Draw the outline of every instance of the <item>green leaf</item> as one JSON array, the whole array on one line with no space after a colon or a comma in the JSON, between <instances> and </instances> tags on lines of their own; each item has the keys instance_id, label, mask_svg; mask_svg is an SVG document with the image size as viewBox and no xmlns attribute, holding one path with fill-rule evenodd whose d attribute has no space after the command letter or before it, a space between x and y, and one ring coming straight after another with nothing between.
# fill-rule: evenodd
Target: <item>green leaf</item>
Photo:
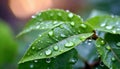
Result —
<instances>
[{"instance_id":1,"label":"green leaf","mask_svg":"<svg viewBox=\"0 0 120 69\"><path fill-rule=\"evenodd\" d=\"M98 16L91 18L86 21L87 23L88 24L96 30L99 31L108 32L114 34L120 34L120 17L107 15L103 15L105 16Z\"/></svg>"},{"instance_id":2,"label":"green leaf","mask_svg":"<svg viewBox=\"0 0 120 69\"><path fill-rule=\"evenodd\" d=\"M13 34L10 27L4 22L1 20L0 20L0 69L3 69L4 67L4 64L7 64L5 63L9 64L10 63L11 64L14 60L17 54L17 44L13 37ZM3 65L3 68L1 68L2 67Z\"/></svg>"},{"instance_id":3,"label":"green leaf","mask_svg":"<svg viewBox=\"0 0 120 69\"><path fill-rule=\"evenodd\" d=\"M57 56L65 52L70 50L79 44L87 38L91 36L94 33L90 33L94 30L88 25L83 23L81 18L78 16L70 12L66 12L61 10L48 10L37 14L34 19L27 24L29 25L27 25L25 30L22 30L26 32L20 34L22 35L28 32L28 31L26 31L26 29L29 30L32 34L30 27L35 30L34 28L38 26L41 26L36 30L41 30L44 32L38 31L40 32L39 37L35 38L35 39L31 44L29 48L24 56L19 63L23 63L29 61L31 61L37 59L51 58L52 57ZM42 27L46 27L44 26L46 25L48 24L48 26L50 26L50 28L48 27L42 29ZM37 20L40 23L36 25ZM40 22L39 19L42 19ZM51 24L49 24L47 23L50 23ZM53 22L53 25L51 25L52 24ZM35 19L35 23L34 21ZM33 35L32 37L34 37ZM44 30L45 29L47 30Z\"/></svg>"},{"instance_id":4,"label":"green leaf","mask_svg":"<svg viewBox=\"0 0 120 69\"><path fill-rule=\"evenodd\" d=\"M115 69L119 69L120 68L120 64L119 66L120 62L120 55L119 51L120 53L120 49L119 45L120 39L119 40L120 36L120 35L111 34L107 34L106 33L105 38L104 40L100 38L98 39L96 43L98 51L104 64L110 68Z\"/></svg>"},{"instance_id":5,"label":"green leaf","mask_svg":"<svg viewBox=\"0 0 120 69\"><path fill-rule=\"evenodd\" d=\"M30 68L35 69L62 69L60 68L65 69L72 69L72 66L76 63L78 59L77 58L77 53L75 49L73 49L69 51L56 57L49 58L36 60L31 61L23 63L22 62L19 66L19 69L32 69Z\"/></svg>"}]
</instances>

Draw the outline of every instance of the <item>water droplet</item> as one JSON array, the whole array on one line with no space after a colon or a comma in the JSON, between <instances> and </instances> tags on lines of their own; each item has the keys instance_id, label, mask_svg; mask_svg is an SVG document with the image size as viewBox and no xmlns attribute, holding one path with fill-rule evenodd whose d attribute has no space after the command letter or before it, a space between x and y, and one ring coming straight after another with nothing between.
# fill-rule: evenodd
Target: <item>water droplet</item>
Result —
<instances>
[{"instance_id":1,"label":"water droplet","mask_svg":"<svg viewBox=\"0 0 120 69\"><path fill-rule=\"evenodd\" d=\"M105 44L104 40L101 40L101 45L104 45Z\"/></svg>"},{"instance_id":2,"label":"water droplet","mask_svg":"<svg viewBox=\"0 0 120 69\"><path fill-rule=\"evenodd\" d=\"M113 61L115 61L115 58L113 57L110 59Z\"/></svg>"},{"instance_id":3,"label":"water droplet","mask_svg":"<svg viewBox=\"0 0 120 69\"><path fill-rule=\"evenodd\" d=\"M37 61L39 60L34 60L35 63L39 62Z\"/></svg>"},{"instance_id":4,"label":"water droplet","mask_svg":"<svg viewBox=\"0 0 120 69\"><path fill-rule=\"evenodd\" d=\"M41 35L40 33L39 37L43 36Z\"/></svg>"},{"instance_id":5,"label":"water droplet","mask_svg":"<svg viewBox=\"0 0 120 69\"><path fill-rule=\"evenodd\" d=\"M34 68L34 65L32 64L31 63L30 68Z\"/></svg>"},{"instance_id":6,"label":"water droplet","mask_svg":"<svg viewBox=\"0 0 120 69\"><path fill-rule=\"evenodd\" d=\"M73 16L73 13L69 13L68 16L70 18L74 17Z\"/></svg>"},{"instance_id":7,"label":"water droplet","mask_svg":"<svg viewBox=\"0 0 120 69\"><path fill-rule=\"evenodd\" d=\"M36 25L36 29L39 29L40 28L39 24L37 27Z\"/></svg>"},{"instance_id":8,"label":"water droplet","mask_svg":"<svg viewBox=\"0 0 120 69\"><path fill-rule=\"evenodd\" d=\"M60 34L61 37L66 37L66 35L64 34Z\"/></svg>"},{"instance_id":9,"label":"water droplet","mask_svg":"<svg viewBox=\"0 0 120 69\"><path fill-rule=\"evenodd\" d=\"M113 26L106 26L107 27L105 28L109 30L113 28Z\"/></svg>"},{"instance_id":10,"label":"water droplet","mask_svg":"<svg viewBox=\"0 0 120 69\"><path fill-rule=\"evenodd\" d=\"M111 50L110 46L106 46L106 49Z\"/></svg>"},{"instance_id":11,"label":"water droplet","mask_svg":"<svg viewBox=\"0 0 120 69\"><path fill-rule=\"evenodd\" d=\"M33 45L32 49L34 50L35 48Z\"/></svg>"},{"instance_id":12,"label":"water droplet","mask_svg":"<svg viewBox=\"0 0 120 69\"><path fill-rule=\"evenodd\" d=\"M68 42L70 43L66 43L65 46L66 47L71 47L75 44L72 42Z\"/></svg>"},{"instance_id":13,"label":"water droplet","mask_svg":"<svg viewBox=\"0 0 120 69\"><path fill-rule=\"evenodd\" d=\"M46 52L45 50L45 53L47 56L52 54L52 52L49 48Z\"/></svg>"},{"instance_id":14,"label":"water droplet","mask_svg":"<svg viewBox=\"0 0 120 69\"><path fill-rule=\"evenodd\" d=\"M81 24L82 29L83 28L85 28L88 27L84 24Z\"/></svg>"},{"instance_id":15,"label":"water droplet","mask_svg":"<svg viewBox=\"0 0 120 69\"><path fill-rule=\"evenodd\" d=\"M102 45L97 45L97 47L100 47Z\"/></svg>"},{"instance_id":16,"label":"water droplet","mask_svg":"<svg viewBox=\"0 0 120 69\"><path fill-rule=\"evenodd\" d=\"M40 56L44 54L40 53L39 56L40 54Z\"/></svg>"},{"instance_id":17,"label":"water droplet","mask_svg":"<svg viewBox=\"0 0 120 69\"><path fill-rule=\"evenodd\" d=\"M106 26L106 23L102 23L100 26L102 27Z\"/></svg>"},{"instance_id":18,"label":"water droplet","mask_svg":"<svg viewBox=\"0 0 120 69\"><path fill-rule=\"evenodd\" d=\"M30 17L35 18L37 17L34 15Z\"/></svg>"},{"instance_id":19,"label":"water droplet","mask_svg":"<svg viewBox=\"0 0 120 69\"><path fill-rule=\"evenodd\" d=\"M120 43L119 41L116 45L120 47Z\"/></svg>"},{"instance_id":20,"label":"water droplet","mask_svg":"<svg viewBox=\"0 0 120 69\"><path fill-rule=\"evenodd\" d=\"M59 22L55 21L52 23L55 24Z\"/></svg>"},{"instance_id":21,"label":"water droplet","mask_svg":"<svg viewBox=\"0 0 120 69\"><path fill-rule=\"evenodd\" d=\"M116 31L117 30L112 30L112 34L113 32L115 35Z\"/></svg>"},{"instance_id":22,"label":"water droplet","mask_svg":"<svg viewBox=\"0 0 120 69\"><path fill-rule=\"evenodd\" d=\"M78 61L77 60L73 58L68 61L72 64L74 64Z\"/></svg>"},{"instance_id":23,"label":"water droplet","mask_svg":"<svg viewBox=\"0 0 120 69\"><path fill-rule=\"evenodd\" d=\"M59 48L58 46L54 46L53 48L56 52Z\"/></svg>"},{"instance_id":24,"label":"water droplet","mask_svg":"<svg viewBox=\"0 0 120 69\"><path fill-rule=\"evenodd\" d=\"M46 60L46 63L50 63L51 61L50 57L49 59L48 57Z\"/></svg>"},{"instance_id":25,"label":"water droplet","mask_svg":"<svg viewBox=\"0 0 120 69\"><path fill-rule=\"evenodd\" d=\"M59 11L58 16L62 16L62 15Z\"/></svg>"},{"instance_id":26,"label":"water droplet","mask_svg":"<svg viewBox=\"0 0 120 69\"><path fill-rule=\"evenodd\" d=\"M73 22L70 23L72 27L73 26L76 24Z\"/></svg>"},{"instance_id":27,"label":"water droplet","mask_svg":"<svg viewBox=\"0 0 120 69\"><path fill-rule=\"evenodd\" d=\"M82 41L83 41L87 38L85 36L81 36L80 39Z\"/></svg>"},{"instance_id":28,"label":"water droplet","mask_svg":"<svg viewBox=\"0 0 120 69\"><path fill-rule=\"evenodd\" d=\"M51 31L47 34L50 36L53 36L53 31Z\"/></svg>"}]
</instances>

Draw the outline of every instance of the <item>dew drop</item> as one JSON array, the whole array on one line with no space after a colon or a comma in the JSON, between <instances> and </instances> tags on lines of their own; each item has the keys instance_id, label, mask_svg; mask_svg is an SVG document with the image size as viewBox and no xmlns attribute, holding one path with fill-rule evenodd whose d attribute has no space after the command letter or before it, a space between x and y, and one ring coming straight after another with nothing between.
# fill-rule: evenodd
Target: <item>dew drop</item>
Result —
<instances>
[{"instance_id":1,"label":"dew drop","mask_svg":"<svg viewBox=\"0 0 120 69\"><path fill-rule=\"evenodd\" d=\"M69 13L68 16L70 18L74 17L73 16L73 13Z\"/></svg>"},{"instance_id":2,"label":"dew drop","mask_svg":"<svg viewBox=\"0 0 120 69\"><path fill-rule=\"evenodd\" d=\"M53 36L53 31L51 31L47 34L50 36Z\"/></svg>"},{"instance_id":3,"label":"dew drop","mask_svg":"<svg viewBox=\"0 0 120 69\"><path fill-rule=\"evenodd\" d=\"M30 68L34 68L34 65L32 64L31 63Z\"/></svg>"},{"instance_id":4,"label":"dew drop","mask_svg":"<svg viewBox=\"0 0 120 69\"><path fill-rule=\"evenodd\" d=\"M110 59L113 61L115 61L115 58L113 57Z\"/></svg>"},{"instance_id":5,"label":"dew drop","mask_svg":"<svg viewBox=\"0 0 120 69\"><path fill-rule=\"evenodd\" d=\"M73 46L75 44L72 42L68 42L70 43L66 43L65 46L65 47L69 47L68 48Z\"/></svg>"},{"instance_id":6,"label":"dew drop","mask_svg":"<svg viewBox=\"0 0 120 69\"><path fill-rule=\"evenodd\" d=\"M50 63L51 61L50 57L49 59L48 57L46 60L46 63Z\"/></svg>"},{"instance_id":7,"label":"dew drop","mask_svg":"<svg viewBox=\"0 0 120 69\"><path fill-rule=\"evenodd\" d=\"M39 60L34 60L35 63L39 62L37 61Z\"/></svg>"},{"instance_id":8,"label":"dew drop","mask_svg":"<svg viewBox=\"0 0 120 69\"><path fill-rule=\"evenodd\" d=\"M56 52L59 48L58 46L54 46L53 48Z\"/></svg>"},{"instance_id":9,"label":"dew drop","mask_svg":"<svg viewBox=\"0 0 120 69\"><path fill-rule=\"evenodd\" d=\"M106 49L110 50L111 49L110 46L106 46Z\"/></svg>"},{"instance_id":10,"label":"dew drop","mask_svg":"<svg viewBox=\"0 0 120 69\"><path fill-rule=\"evenodd\" d=\"M78 61L77 60L73 58L68 61L72 64L74 64Z\"/></svg>"},{"instance_id":11,"label":"dew drop","mask_svg":"<svg viewBox=\"0 0 120 69\"><path fill-rule=\"evenodd\" d=\"M62 16L62 15L59 11L58 16Z\"/></svg>"},{"instance_id":12,"label":"dew drop","mask_svg":"<svg viewBox=\"0 0 120 69\"><path fill-rule=\"evenodd\" d=\"M32 49L34 50L35 48L33 45Z\"/></svg>"},{"instance_id":13,"label":"dew drop","mask_svg":"<svg viewBox=\"0 0 120 69\"><path fill-rule=\"evenodd\" d=\"M106 23L102 23L100 26L102 27L106 26Z\"/></svg>"},{"instance_id":14,"label":"dew drop","mask_svg":"<svg viewBox=\"0 0 120 69\"><path fill-rule=\"evenodd\" d=\"M115 35L116 31L117 30L112 30L112 34L113 32Z\"/></svg>"},{"instance_id":15,"label":"dew drop","mask_svg":"<svg viewBox=\"0 0 120 69\"><path fill-rule=\"evenodd\" d=\"M119 41L116 45L120 47L120 43Z\"/></svg>"},{"instance_id":16,"label":"dew drop","mask_svg":"<svg viewBox=\"0 0 120 69\"><path fill-rule=\"evenodd\" d=\"M41 35L40 33L39 37L43 36Z\"/></svg>"},{"instance_id":17,"label":"dew drop","mask_svg":"<svg viewBox=\"0 0 120 69\"><path fill-rule=\"evenodd\" d=\"M79 25L83 28L84 28L88 27L84 24Z\"/></svg>"},{"instance_id":18,"label":"dew drop","mask_svg":"<svg viewBox=\"0 0 120 69\"><path fill-rule=\"evenodd\" d=\"M36 25L36 29L39 29L40 28L39 24L37 27Z\"/></svg>"},{"instance_id":19,"label":"dew drop","mask_svg":"<svg viewBox=\"0 0 120 69\"><path fill-rule=\"evenodd\" d=\"M107 27L105 28L109 30L113 28L113 26L106 26Z\"/></svg>"},{"instance_id":20,"label":"dew drop","mask_svg":"<svg viewBox=\"0 0 120 69\"><path fill-rule=\"evenodd\" d=\"M45 54L48 56L52 54L52 52L49 48L46 52L45 50Z\"/></svg>"},{"instance_id":21,"label":"dew drop","mask_svg":"<svg viewBox=\"0 0 120 69\"><path fill-rule=\"evenodd\" d=\"M41 56L42 54L43 53L38 54Z\"/></svg>"},{"instance_id":22,"label":"dew drop","mask_svg":"<svg viewBox=\"0 0 120 69\"><path fill-rule=\"evenodd\" d=\"M70 23L72 27L73 26L76 24L73 22Z\"/></svg>"},{"instance_id":23,"label":"dew drop","mask_svg":"<svg viewBox=\"0 0 120 69\"><path fill-rule=\"evenodd\" d=\"M101 44L104 45L106 43L102 40L101 39Z\"/></svg>"},{"instance_id":24,"label":"dew drop","mask_svg":"<svg viewBox=\"0 0 120 69\"><path fill-rule=\"evenodd\" d=\"M35 18L37 17L34 15L30 17Z\"/></svg>"},{"instance_id":25,"label":"dew drop","mask_svg":"<svg viewBox=\"0 0 120 69\"><path fill-rule=\"evenodd\" d=\"M66 35L64 34L60 34L61 37L66 37Z\"/></svg>"}]
</instances>

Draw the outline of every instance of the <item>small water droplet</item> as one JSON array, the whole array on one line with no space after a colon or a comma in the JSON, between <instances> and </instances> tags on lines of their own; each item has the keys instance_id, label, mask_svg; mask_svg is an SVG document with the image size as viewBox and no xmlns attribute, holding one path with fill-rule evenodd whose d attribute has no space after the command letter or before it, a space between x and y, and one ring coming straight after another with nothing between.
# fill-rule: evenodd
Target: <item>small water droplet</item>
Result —
<instances>
[{"instance_id":1,"label":"small water droplet","mask_svg":"<svg viewBox=\"0 0 120 69\"><path fill-rule=\"evenodd\" d=\"M53 36L53 31L51 31L47 34L50 36Z\"/></svg>"},{"instance_id":2,"label":"small water droplet","mask_svg":"<svg viewBox=\"0 0 120 69\"><path fill-rule=\"evenodd\" d=\"M40 56L44 54L40 53L39 56L40 54Z\"/></svg>"},{"instance_id":3,"label":"small water droplet","mask_svg":"<svg viewBox=\"0 0 120 69\"><path fill-rule=\"evenodd\" d=\"M56 52L59 48L58 46L54 46L53 48Z\"/></svg>"},{"instance_id":4,"label":"small water droplet","mask_svg":"<svg viewBox=\"0 0 120 69\"><path fill-rule=\"evenodd\" d=\"M116 31L117 30L112 30L112 34L113 32L115 35Z\"/></svg>"},{"instance_id":5,"label":"small water droplet","mask_svg":"<svg viewBox=\"0 0 120 69\"><path fill-rule=\"evenodd\" d=\"M34 60L35 63L39 62L37 61L39 60Z\"/></svg>"},{"instance_id":6,"label":"small water droplet","mask_svg":"<svg viewBox=\"0 0 120 69\"><path fill-rule=\"evenodd\" d=\"M115 58L113 57L110 59L113 61L115 61Z\"/></svg>"},{"instance_id":7,"label":"small water droplet","mask_svg":"<svg viewBox=\"0 0 120 69\"><path fill-rule=\"evenodd\" d=\"M59 22L55 21L52 23L55 24Z\"/></svg>"},{"instance_id":8,"label":"small water droplet","mask_svg":"<svg viewBox=\"0 0 120 69\"><path fill-rule=\"evenodd\" d=\"M85 28L88 27L84 24L81 24L82 29L83 28Z\"/></svg>"},{"instance_id":9,"label":"small water droplet","mask_svg":"<svg viewBox=\"0 0 120 69\"><path fill-rule=\"evenodd\" d=\"M51 61L50 57L49 59L48 57L46 60L46 63L50 63Z\"/></svg>"},{"instance_id":10,"label":"small water droplet","mask_svg":"<svg viewBox=\"0 0 120 69\"><path fill-rule=\"evenodd\" d=\"M68 48L73 46L75 44L73 42L69 42L65 44L65 47L69 47Z\"/></svg>"},{"instance_id":11,"label":"small water droplet","mask_svg":"<svg viewBox=\"0 0 120 69\"><path fill-rule=\"evenodd\" d=\"M105 44L104 40L101 40L101 44L104 45Z\"/></svg>"},{"instance_id":12,"label":"small water droplet","mask_svg":"<svg viewBox=\"0 0 120 69\"><path fill-rule=\"evenodd\" d=\"M73 13L69 13L68 16L70 18L74 17L73 16Z\"/></svg>"},{"instance_id":13,"label":"small water droplet","mask_svg":"<svg viewBox=\"0 0 120 69\"><path fill-rule=\"evenodd\" d=\"M110 46L106 46L106 49L111 50Z\"/></svg>"},{"instance_id":14,"label":"small water droplet","mask_svg":"<svg viewBox=\"0 0 120 69\"><path fill-rule=\"evenodd\" d=\"M49 48L46 52L45 50L45 53L47 56L52 54L52 52Z\"/></svg>"},{"instance_id":15,"label":"small water droplet","mask_svg":"<svg viewBox=\"0 0 120 69\"><path fill-rule=\"evenodd\" d=\"M58 16L62 16L62 15L59 11Z\"/></svg>"},{"instance_id":16,"label":"small water droplet","mask_svg":"<svg viewBox=\"0 0 120 69\"><path fill-rule=\"evenodd\" d=\"M119 41L116 45L120 47L120 43Z\"/></svg>"},{"instance_id":17,"label":"small water droplet","mask_svg":"<svg viewBox=\"0 0 120 69\"><path fill-rule=\"evenodd\" d=\"M31 63L30 68L34 68L34 65L32 64Z\"/></svg>"},{"instance_id":18,"label":"small water droplet","mask_svg":"<svg viewBox=\"0 0 120 69\"><path fill-rule=\"evenodd\" d=\"M33 45L32 49L34 50L35 48Z\"/></svg>"},{"instance_id":19,"label":"small water droplet","mask_svg":"<svg viewBox=\"0 0 120 69\"><path fill-rule=\"evenodd\" d=\"M61 37L66 37L66 35L64 34L60 34Z\"/></svg>"},{"instance_id":20,"label":"small water droplet","mask_svg":"<svg viewBox=\"0 0 120 69\"><path fill-rule=\"evenodd\" d=\"M72 27L73 26L76 24L73 22L70 23Z\"/></svg>"},{"instance_id":21,"label":"small water droplet","mask_svg":"<svg viewBox=\"0 0 120 69\"><path fill-rule=\"evenodd\" d=\"M109 30L113 28L113 26L106 26L107 27L105 28Z\"/></svg>"},{"instance_id":22,"label":"small water droplet","mask_svg":"<svg viewBox=\"0 0 120 69\"><path fill-rule=\"evenodd\" d=\"M77 60L73 58L68 61L72 64L74 64L78 61Z\"/></svg>"},{"instance_id":23,"label":"small water droplet","mask_svg":"<svg viewBox=\"0 0 120 69\"><path fill-rule=\"evenodd\" d=\"M106 26L106 23L102 23L100 26L102 27Z\"/></svg>"},{"instance_id":24,"label":"small water droplet","mask_svg":"<svg viewBox=\"0 0 120 69\"><path fill-rule=\"evenodd\" d=\"M36 25L36 29L39 29L40 28L39 24L37 27Z\"/></svg>"},{"instance_id":25,"label":"small water droplet","mask_svg":"<svg viewBox=\"0 0 120 69\"><path fill-rule=\"evenodd\" d=\"M40 33L39 37L43 36L41 35Z\"/></svg>"},{"instance_id":26,"label":"small water droplet","mask_svg":"<svg viewBox=\"0 0 120 69\"><path fill-rule=\"evenodd\" d=\"M37 17L34 15L30 17L35 18Z\"/></svg>"}]
</instances>

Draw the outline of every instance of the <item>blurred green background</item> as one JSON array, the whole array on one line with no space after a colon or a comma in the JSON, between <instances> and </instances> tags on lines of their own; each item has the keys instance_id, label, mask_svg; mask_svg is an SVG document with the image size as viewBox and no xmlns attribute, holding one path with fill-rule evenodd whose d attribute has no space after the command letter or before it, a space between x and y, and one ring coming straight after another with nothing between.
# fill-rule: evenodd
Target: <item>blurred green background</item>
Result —
<instances>
[{"instance_id":1,"label":"blurred green background","mask_svg":"<svg viewBox=\"0 0 120 69\"><path fill-rule=\"evenodd\" d=\"M25 52L25 51L30 43L29 42L27 43L30 39L31 38L25 38L24 41L19 39L19 40L16 39L16 35L22 30L25 24L31 17L31 15L36 14L34 13L43 10L50 8L58 8L66 10L70 10L72 12L77 14L81 16L85 19L90 16L91 11L93 16L100 12L104 12L109 14L120 15L120 0L61 0L57 2L58 1L52 0L47 0L50 1L50 5L47 5L49 4L46 0L45 3L47 3L43 6L47 6L45 7L38 6L30 5L35 7L36 7L40 10L35 10L37 11L33 12L32 12L29 8L27 12L17 12L20 11L24 11L25 9L20 8L19 7L19 5L23 7L28 7L30 6L26 6L28 1L27 0L23 0L23 2L18 0L14 1L16 0L0 0L0 69L17 69L17 64L18 62ZM91 51L93 52L89 54L87 53L82 56L91 55L95 51ZM31 0L30 4L35 3L36 3ZM42 3L45 1L43 0L38 1ZM18 9L18 11L14 11L17 7ZM91 50L86 50L89 52L92 50L90 49ZM82 63L80 64L83 66L85 66ZM11 7L12 4L15 7ZM13 3L18 3L16 7L16 4ZM26 14L29 12L31 14ZM30 9L35 9L33 8L32 8ZM24 1L24 6L23 4ZM83 52L85 52L84 50ZM63 5L65 6L62 6ZM81 52L82 54L82 51Z\"/></svg>"}]
</instances>

